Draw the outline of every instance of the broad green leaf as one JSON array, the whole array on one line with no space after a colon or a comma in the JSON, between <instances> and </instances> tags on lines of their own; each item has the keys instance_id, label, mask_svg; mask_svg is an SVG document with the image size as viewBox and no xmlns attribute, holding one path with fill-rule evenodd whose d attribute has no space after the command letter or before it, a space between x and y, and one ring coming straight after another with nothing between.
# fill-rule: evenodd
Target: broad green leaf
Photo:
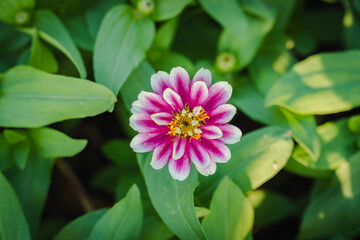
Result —
<instances>
[{"instance_id":1,"label":"broad green leaf","mask_svg":"<svg viewBox=\"0 0 360 240\"><path fill-rule=\"evenodd\" d=\"M21 142L27 140L28 137L27 137L25 132L20 130L5 129L3 133L5 138L8 142L12 144L16 144Z\"/></svg>"},{"instance_id":2,"label":"broad green leaf","mask_svg":"<svg viewBox=\"0 0 360 240\"><path fill-rule=\"evenodd\" d=\"M55 236L54 240L86 240L90 236L91 232L96 224L108 210L109 209L101 209L91 212L90 212L78 218L71 222L67 225Z\"/></svg>"},{"instance_id":3,"label":"broad green leaf","mask_svg":"<svg viewBox=\"0 0 360 240\"><path fill-rule=\"evenodd\" d=\"M221 180L226 176L230 177L241 189L245 193L257 188L273 177L283 168L290 156L293 149L293 142L289 130L280 127L272 126L257 130L245 135L240 142L229 146L232 156L228 163L224 164L218 164L216 172L214 175L200 178L200 198L205 198L209 197Z\"/></svg>"},{"instance_id":4,"label":"broad green leaf","mask_svg":"<svg viewBox=\"0 0 360 240\"><path fill-rule=\"evenodd\" d=\"M156 21L162 21L167 20L176 16L181 13L186 6L192 1L190 0L155 0L154 2L155 8L154 6L154 11L151 16Z\"/></svg>"},{"instance_id":5,"label":"broad green leaf","mask_svg":"<svg viewBox=\"0 0 360 240\"><path fill-rule=\"evenodd\" d=\"M295 205L288 198L281 194L271 191L260 190L256 190L249 193L247 196L251 204L254 208L255 212L255 220L254 225L257 227L262 228L281 221L288 217L293 213L295 209Z\"/></svg>"},{"instance_id":6,"label":"broad green leaf","mask_svg":"<svg viewBox=\"0 0 360 240\"><path fill-rule=\"evenodd\" d=\"M354 221L358 220L356 224L358 225L360 221L359 201L360 199L360 152L358 152L350 157L348 162L343 162L326 185L321 187L321 182L315 185L311 197L310 202L306 210L302 220L298 237L300 239L312 239L327 238L335 234L344 232L354 226Z\"/></svg>"},{"instance_id":7,"label":"broad green leaf","mask_svg":"<svg viewBox=\"0 0 360 240\"><path fill-rule=\"evenodd\" d=\"M139 239L143 219L143 215L140 192L135 184L129 191L125 198L116 204L104 214L101 218L96 224L91 233L89 240L96 240L100 239L104 240L129 239Z\"/></svg>"},{"instance_id":8,"label":"broad green leaf","mask_svg":"<svg viewBox=\"0 0 360 240\"><path fill-rule=\"evenodd\" d=\"M157 31L155 37L152 48L153 47L167 50L170 48L175 36L178 27L179 19L180 18L175 18L168 21L161 25Z\"/></svg>"},{"instance_id":9,"label":"broad green leaf","mask_svg":"<svg viewBox=\"0 0 360 240\"><path fill-rule=\"evenodd\" d=\"M350 110L351 109L360 106L360 82L358 78L360 71L360 51L348 51L336 53L327 53L315 55L308 58L299 63L295 64L292 70L281 78L272 88L269 92L265 101L267 105L278 105L300 114L327 114Z\"/></svg>"},{"instance_id":10,"label":"broad green leaf","mask_svg":"<svg viewBox=\"0 0 360 240\"><path fill-rule=\"evenodd\" d=\"M40 70L42 70L51 73L56 73L58 70L58 64L56 59L52 52L42 43L37 32L35 32L32 36L32 43L30 56L27 64Z\"/></svg>"},{"instance_id":11,"label":"broad green leaf","mask_svg":"<svg viewBox=\"0 0 360 240\"><path fill-rule=\"evenodd\" d=\"M66 26L75 43L81 48L90 51L92 51L94 46L95 41L95 37L92 36L89 31L86 20L86 16L85 13L80 13L76 15L72 15L66 16L68 17L64 19L64 23Z\"/></svg>"},{"instance_id":12,"label":"broad green leaf","mask_svg":"<svg viewBox=\"0 0 360 240\"><path fill-rule=\"evenodd\" d=\"M45 10L38 10L35 14L35 26L39 31L39 36L50 44L58 49L67 56L77 69L79 73L81 78L86 78L86 69L81 55L75 44L72 39L69 33L63 24L52 12Z\"/></svg>"},{"instance_id":13,"label":"broad green leaf","mask_svg":"<svg viewBox=\"0 0 360 240\"><path fill-rule=\"evenodd\" d=\"M255 88L252 84L242 77L241 81L241 85L237 88L234 91L231 101L235 106L239 108L247 115L251 118L262 123L270 125L278 125L293 131L293 137L306 151L313 159L317 159L320 153L321 147L316 131L316 123L313 116L303 116L292 113L284 109L275 106L267 107L264 106L264 98Z\"/></svg>"},{"instance_id":14,"label":"broad green leaf","mask_svg":"<svg viewBox=\"0 0 360 240\"><path fill-rule=\"evenodd\" d=\"M149 217L145 217L142 230L141 237L140 239L145 240L151 239L162 240L167 240L174 236L174 235L161 220L158 216L151 216Z\"/></svg>"},{"instance_id":15,"label":"broad green leaf","mask_svg":"<svg viewBox=\"0 0 360 240\"><path fill-rule=\"evenodd\" d=\"M236 56L236 69L241 69L248 65L254 57L262 42L271 29L274 23L274 11L266 6L262 2L258 0L252 1L245 0L242 6L245 12L246 20L244 20L248 22L248 28L241 36L237 35L234 31L226 28L221 35L219 40L218 47L219 52L230 52ZM256 2L256 7L253 6L253 2ZM240 29L239 25L237 29Z\"/></svg>"},{"instance_id":16,"label":"broad green leaf","mask_svg":"<svg viewBox=\"0 0 360 240\"><path fill-rule=\"evenodd\" d=\"M87 140L76 140L69 137L63 133L53 129L49 128L37 128L33 129L29 129L29 135L36 151L43 157L46 158L69 157L76 155L84 149L87 143Z\"/></svg>"},{"instance_id":17,"label":"broad green leaf","mask_svg":"<svg viewBox=\"0 0 360 240\"><path fill-rule=\"evenodd\" d=\"M281 0L271 0L270 3L275 7L276 11L276 19L272 32L284 32L291 21L292 13L294 10L296 6L296 0L289 0L285 1Z\"/></svg>"},{"instance_id":18,"label":"broad green leaf","mask_svg":"<svg viewBox=\"0 0 360 240\"><path fill-rule=\"evenodd\" d=\"M304 150L300 146L296 147L293 153L292 158L300 164L308 168L318 170L333 170L337 168L342 162L346 162L349 156L356 151L356 136L349 131L347 127L347 119L342 119L335 122L329 122L322 125L317 128L317 132L320 138L320 142L322 146L320 155L317 159L313 159L308 156Z\"/></svg>"},{"instance_id":19,"label":"broad green leaf","mask_svg":"<svg viewBox=\"0 0 360 240\"><path fill-rule=\"evenodd\" d=\"M106 143L102 148L104 155L106 155L112 162L121 167L132 167L137 166L136 161L136 156L132 149L130 147L130 142L127 140L115 139Z\"/></svg>"},{"instance_id":20,"label":"broad green leaf","mask_svg":"<svg viewBox=\"0 0 360 240\"><path fill-rule=\"evenodd\" d=\"M35 0L4 0L0 1L0 20L10 24L13 24L17 22L17 13L18 13L22 11L31 11L35 4Z\"/></svg>"},{"instance_id":21,"label":"broad green leaf","mask_svg":"<svg viewBox=\"0 0 360 240\"><path fill-rule=\"evenodd\" d=\"M202 224L208 240L227 239L231 240L234 239L245 239L252 229L254 218L254 211L250 203L238 186L227 177L225 177L221 182L215 191L210 206L210 214L204 217Z\"/></svg>"},{"instance_id":22,"label":"broad green leaf","mask_svg":"<svg viewBox=\"0 0 360 240\"><path fill-rule=\"evenodd\" d=\"M20 169L24 169L26 165L29 156L30 150L30 143L29 141L25 141L15 145L13 148L13 156L17 165L18 165Z\"/></svg>"},{"instance_id":23,"label":"broad green leaf","mask_svg":"<svg viewBox=\"0 0 360 240\"><path fill-rule=\"evenodd\" d=\"M17 166L15 166L7 171L5 173L14 189L18 197L28 223L32 237L35 236L38 229L40 220L42 215L42 211L47 197L48 189L50 184L53 161L52 159L43 158L36 153L35 151L31 150L29 156L26 166L24 170L20 170Z\"/></svg>"},{"instance_id":24,"label":"broad green leaf","mask_svg":"<svg viewBox=\"0 0 360 240\"><path fill-rule=\"evenodd\" d=\"M117 95L120 89L130 74L141 62L145 58L145 54L151 45L155 35L155 27L153 22L147 18L135 18L134 11L131 7L124 5L120 5L111 9L106 15L102 23L96 39L94 51L94 68L96 81L106 86L110 89Z\"/></svg>"},{"instance_id":25,"label":"broad green leaf","mask_svg":"<svg viewBox=\"0 0 360 240\"><path fill-rule=\"evenodd\" d=\"M292 158L289 159L284 169L290 172L304 177L315 178L326 178L330 176L333 172L332 170L328 170L318 169L309 168L300 163L292 157ZM304 158L309 158L309 156L304 152L305 153Z\"/></svg>"},{"instance_id":26,"label":"broad green leaf","mask_svg":"<svg viewBox=\"0 0 360 240\"><path fill-rule=\"evenodd\" d=\"M194 72L194 68L193 64L190 59L186 57L186 56L179 53L169 51L159 50L154 50L150 52L149 53L149 57L148 55L149 60L155 68L155 69L160 70L167 72L170 72L172 68L176 66L180 66L184 68L192 76Z\"/></svg>"},{"instance_id":27,"label":"broad green leaf","mask_svg":"<svg viewBox=\"0 0 360 240\"><path fill-rule=\"evenodd\" d=\"M8 168L14 163L12 153L12 144L9 143L4 136L4 134L0 134L0 171L2 171Z\"/></svg>"},{"instance_id":28,"label":"broad green leaf","mask_svg":"<svg viewBox=\"0 0 360 240\"><path fill-rule=\"evenodd\" d=\"M111 108L116 100L116 98L110 90L101 85L85 80L69 77L49 74L27 66L18 66L13 68L6 73L1 81L0 89L2 93L0 97L0 110L2 113L0 116L0 126L9 127L38 127L62 120L76 118L82 118L99 114Z\"/></svg>"},{"instance_id":29,"label":"broad green leaf","mask_svg":"<svg viewBox=\"0 0 360 240\"><path fill-rule=\"evenodd\" d=\"M347 47L350 48L359 48L360 46L360 13L356 11L355 7L356 9L355 1L353 1L343 0L342 2L344 6L345 10L345 12L343 20L343 24L345 29L344 33Z\"/></svg>"},{"instance_id":30,"label":"broad green leaf","mask_svg":"<svg viewBox=\"0 0 360 240\"><path fill-rule=\"evenodd\" d=\"M0 238L3 240L30 240L29 228L26 221L20 205L16 195L11 186L2 173L0 171Z\"/></svg>"},{"instance_id":31,"label":"broad green leaf","mask_svg":"<svg viewBox=\"0 0 360 240\"><path fill-rule=\"evenodd\" d=\"M155 71L153 67L145 60L131 73L131 74L128 79L124 84L120 91L121 96L126 108L130 111L131 107L131 105L138 97L141 91L148 91L152 92L151 86L150 83L151 75L155 73Z\"/></svg>"},{"instance_id":32,"label":"broad green leaf","mask_svg":"<svg viewBox=\"0 0 360 240\"><path fill-rule=\"evenodd\" d=\"M223 28L232 33L236 37L238 37L239 41L244 42L250 30L249 25L249 21L244 12L242 8L236 0L228 0L225 5L222 1L212 0L199 0L200 3L205 11L218 22L223 26Z\"/></svg>"},{"instance_id":33,"label":"broad green leaf","mask_svg":"<svg viewBox=\"0 0 360 240\"><path fill-rule=\"evenodd\" d=\"M172 232L181 239L185 239L189 240L196 239L205 239L205 235L195 212L194 203L194 191L198 183L197 178L197 174L195 169L191 169L189 177L183 181L174 180L171 176L167 167L160 170L153 169L150 164L152 154L138 154L138 162L143 173L150 198L153 205L160 217Z\"/></svg>"}]
</instances>

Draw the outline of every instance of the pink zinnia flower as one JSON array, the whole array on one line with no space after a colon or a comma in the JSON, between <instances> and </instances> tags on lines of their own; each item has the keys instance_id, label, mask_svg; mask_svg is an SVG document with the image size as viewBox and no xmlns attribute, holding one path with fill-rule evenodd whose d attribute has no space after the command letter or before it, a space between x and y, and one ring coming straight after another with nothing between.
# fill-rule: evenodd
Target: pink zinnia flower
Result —
<instances>
[{"instance_id":1,"label":"pink zinnia flower","mask_svg":"<svg viewBox=\"0 0 360 240\"><path fill-rule=\"evenodd\" d=\"M192 161L199 172L206 176L214 174L216 170L216 163L226 163L231 157L231 152L225 144L233 144L239 141L242 134L239 128L226 123L232 119L236 112L236 108L230 104L226 104L232 93L232 88L230 84L224 81L218 82L211 86L211 74L209 70L201 68L195 75L191 84L188 73L182 67L176 67L171 70L170 75L162 70L151 76L151 86L154 93L142 91L132 106L131 110L133 114L130 118L130 126L140 133L133 138L130 145L135 152L146 152L153 151L151 166L155 169L162 169L169 161L169 171L173 178L182 181L189 175Z\"/></svg>"}]
</instances>

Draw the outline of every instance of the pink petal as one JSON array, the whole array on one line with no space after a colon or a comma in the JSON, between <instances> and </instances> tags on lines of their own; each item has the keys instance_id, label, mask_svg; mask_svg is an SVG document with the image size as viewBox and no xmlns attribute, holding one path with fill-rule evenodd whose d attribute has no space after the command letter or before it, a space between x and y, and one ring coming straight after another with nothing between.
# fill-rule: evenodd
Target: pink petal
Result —
<instances>
[{"instance_id":1,"label":"pink petal","mask_svg":"<svg viewBox=\"0 0 360 240\"><path fill-rule=\"evenodd\" d=\"M130 111L134 114L141 113L144 111L143 107L140 102L141 101L137 100L132 103Z\"/></svg>"},{"instance_id":2,"label":"pink petal","mask_svg":"<svg viewBox=\"0 0 360 240\"><path fill-rule=\"evenodd\" d=\"M174 90L180 95L183 101L183 102L187 103L188 102L188 98L190 91L190 78L186 70L180 67L176 67L172 69L170 73L170 81Z\"/></svg>"},{"instance_id":3,"label":"pink petal","mask_svg":"<svg viewBox=\"0 0 360 240\"><path fill-rule=\"evenodd\" d=\"M181 157L183 158L177 159L179 160L170 159L169 164L169 171L172 177L176 180L182 181L186 179L188 177L190 170L191 166L190 163L190 159L188 154L185 154Z\"/></svg>"},{"instance_id":4,"label":"pink petal","mask_svg":"<svg viewBox=\"0 0 360 240\"><path fill-rule=\"evenodd\" d=\"M203 138L210 139L214 139L221 138L223 135L222 131L217 126L211 125L202 125L200 128L202 132L201 135Z\"/></svg>"},{"instance_id":5,"label":"pink petal","mask_svg":"<svg viewBox=\"0 0 360 240\"><path fill-rule=\"evenodd\" d=\"M135 114L130 117L130 126L135 130L141 133L157 132L163 130L164 130L164 126L162 127L156 124L152 119L149 114L145 113L138 113L140 114Z\"/></svg>"},{"instance_id":6,"label":"pink petal","mask_svg":"<svg viewBox=\"0 0 360 240\"><path fill-rule=\"evenodd\" d=\"M146 152L153 151L157 145L164 143L163 142L165 138L166 140L167 134L167 128L166 131L162 131L154 133L141 133L135 136L132 140L129 147L133 148L133 151L138 152Z\"/></svg>"},{"instance_id":7,"label":"pink petal","mask_svg":"<svg viewBox=\"0 0 360 240\"><path fill-rule=\"evenodd\" d=\"M216 162L222 163L226 163L231 157L231 152L227 146L224 143L217 139L210 140L206 139L202 139L202 144L208 152L211 157L211 159L215 161Z\"/></svg>"},{"instance_id":8,"label":"pink petal","mask_svg":"<svg viewBox=\"0 0 360 240\"><path fill-rule=\"evenodd\" d=\"M151 78L151 86L154 92L160 95L162 95L164 90L169 87L171 86L169 75L169 74L163 71L158 71L157 73L152 75Z\"/></svg>"},{"instance_id":9,"label":"pink petal","mask_svg":"<svg viewBox=\"0 0 360 240\"><path fill-rule=\"evenodd\" d=\"M205 168L200 168L195 165L195 166L199 173L200 173L205 176L213 175L216 171L216 162L213 160L211 160L209 166Z\"/></svg>"},{"instance_id":10,"label":"pink petal","mask_svg":"<svg viewBox=\"0 0 360 240\"><path fill-rule=\"evenodd\" d=\"M233 144L239 142L242 135L242 134L241 130L237 127L233 125L229 124L224 124L226 125L220 125L218 126L221 130L223 132L223 136L220 139L223 143L228 144Z\"/></svg>"},{"instance_id":11,"label":"pink petal","mask_svg":"<svg viewBox=\"0 0 360 240\"><path fill-rule=\"evenodd\" d=\"M167 112L171 112L171 107L166 103L162 97L154 93L152 93L143 91L138 95L139 102L144 110L145 111L149 113Z\"/></svg>"},{"instance_id":12,"label":"pink petal","mask_svg":"<svg viewBox=\"0 0 360 240\"><path fill-rule=\"evenodd\" d=\"M202 68L198 70L193 78L193 84L198 81L202 81L205 82L207 87L210 87L212 81L212 77L211 72L207 69Z\"/></svg>"},{"instance_id":13,"label":"pink petal","mask_svg":"<svg viewBox=\"0 0 360 240\"><path fill-rule=\"evenodd\" d=\"M208 88L204 82L200 81L193 83L192 87L191 85L190 96L189 105L190 109L191 109L196 106L200 106L203 105L206 100L207 100L208 96L209 93Z\"/></svg>"},{"instance_id":14,"label":"pink petal","mask_svg":"<svg viewBox=\"0 0 360 240\"><path fill-rule=\"evenodd\" d=\"M190 157L192 162L197 166L201 168L206 168L210 163L210 158L209 154L199 141L195 139L192 139L187 145Z\"/></svg>"},{"instance_id":15,"label":"pink petal","mask_svg":"<svg viewBox=\"0 0 360 240\"><path fill-rule=\"evenodd\" d=\"M204 106L205 110L208 112L212 111L214 109L219 105L227 103L230 98L232 93L232 89L231 85L227 82L223 81L216 83L209 88L209 96L207 101Z\"/></svg>"},{"instance_id":16,"label":"pink petal","mask_svg":"<svg viewBox=\"0 0 360 240\"><path fill-rule=\"evenodd\" d=\"M164 100L175 110L182 110L184 106L183 103L182 99L175 91L170 88L168 88L164 90L163 95Z\"/></svg>"},{"instance_id":17,"label":"pink petal","mask_svg":"<svg viewBox=\"0 0 360 240\"><path fill-rule=\"evenodd\" d=\"M176 137L173 145L173 149L172 158L176 160L181 158L184 155L186 147L187 140L186 139L179 136L177 137Z\"/></svg>"},{"instance_id":18,"label":"pink petal","mask_svg":"<svg viewBox=\"0 0 360 240\"><path fill-rule=\"evenodd\" d=\"M170 140L172 139L167 139L161 144L155 147L155 149L152 156L151 166L155 169L160 169L164 167L171 157L171 155L173 147L173 142Z\"/></svg>"},{"instance_id":19,"label":"pink petal","mask_svg":"<svg viewBox=\"0 0 360 240\"><path fill-rule=\"evenodd\" d=\"M158 125L166 125L170 123L174 117L172 114L165 112L161 112L163 113L155 113L151 115L151 119Z\"/></svg>"},{"instance_id":20,"label":"pink petal","mask_svg":"<svg viewBox=\"0 0 360 240\"><path fill-rule=\"evenodd\" d=\"M224 124L228 122L233 118L236 113L236 109L233 105L229 104L225 104L218 106L218 107L208 114L209 118L207 121L208 124Z\"/></svg>"}]
</instances>

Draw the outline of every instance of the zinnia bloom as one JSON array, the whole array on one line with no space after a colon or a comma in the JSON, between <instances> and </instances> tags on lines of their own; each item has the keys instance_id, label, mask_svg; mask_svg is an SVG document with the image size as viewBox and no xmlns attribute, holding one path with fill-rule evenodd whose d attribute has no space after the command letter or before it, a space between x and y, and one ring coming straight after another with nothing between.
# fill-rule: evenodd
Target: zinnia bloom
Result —
<instances>
[{"instance_id":1,"label":"zinnia bloom","mask_svg":"<svg viewBox=\"0 0 360 240\"><path fill-rule=\"evenodd\" d=\"M132 128L140 133L133 138L130 145L135 152L146 152L153 151L151 166L155 169L161 169L169 162L169 171L173 178L182 181L188 177L192 162L200 173L206 176L214 174L216 170L216 163L226 163L231 157L231 152L225 144L233 144L239 141L242 134L239 128L226 123L232 119L236 112L236 108L230 104L226 104L232 93L232 88L230 84L224 81L211 85L212 78L209 70L201 68L195 75L191 84L189 74L182 67L176 67L171 70L170 74L161 71L151 76L151 86L154 93L141 91L137 100L132 104L130 122Z\"/></svg>"}]
</instances>

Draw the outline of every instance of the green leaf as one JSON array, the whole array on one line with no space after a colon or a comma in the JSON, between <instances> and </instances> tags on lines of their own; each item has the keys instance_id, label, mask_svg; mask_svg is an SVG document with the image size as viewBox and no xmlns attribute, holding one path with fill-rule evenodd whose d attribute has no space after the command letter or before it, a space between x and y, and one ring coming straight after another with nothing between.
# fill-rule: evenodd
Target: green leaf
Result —
<instances>
[{"instance_id":1,"label":"green leaf","mask_svg":"<svg viewBox=\"0 0 360 240\"><path fill-rule=\"evenodd\" d=\"M289 130L280 127L272 126L257 130L245 135L240 142L229 146L232 156L229 162L223 165L219 164L214 175L200 178L200 197L201 199L209 197L221 180L226 176L230 177L241 189L245 193L257 188L273 177L283 168L290 156L293 149L293 143Z\"/></svg>"},{"instance_id":2,"label":"green leaf","mask_svg":"<svg viewBox=\"0 0 360 240\"><path fill-rule=\"evenodd\" d=\"M154 50L150 52L149 53L149 60L155 68L156 69L161 70L166 72L170 72L173 67L176 66L182 66L191 76L193 72L194 74L194 68L193 64L189 58L179 53L169 51L159 50Z\"/></svg>"},{"instance_id":3,"label":"green leaf","mask_svg":"<svg viewBox=\"0 0 360 240\"><path fill-rule=\"evenodd\" d=\"M135 184L129 191L125 198L116 204L104 214L104 215L96 224L88 240L96 240L101 239L105 240L126 239L139 239L143 219L143 215L140 192Z\"/></svg>"},{"instance_id":4,"label":"green leaf","mask_svg":"<svg viewBox=\"0 0 360 240\"><path fill-rule=\"evenodd\" d=\"M1 81L0 111L3 113L0 116L0 126L9 127L38 127L62 120L76 118L82 118L99 114L111 108L116 100L116 98L110 90L98 84L85 80L69 77L49 74L27 66L18 66L13 68L6 73Z\"/></svg>"},{"instance_id":5,"label":"green leaf","mask_svg":"<svg viewBox=\"0 0 360 240\"><path fill-rule=\"evenodd\" d=\"M50 73L54 73L58 71L58 64L56 59L52 52L42 43L37 32L35 32L32 36L32 43L30 56L28 61L28 65L29 65L36 68Z\"/></svg>"},{"instance_id":6,"label":"green leaf","mask_svg":"<svg viewBox=\"0 0 360 240\"><path fill-rule=\"evenodd\" d=\"M324 185L320 184L323 182L317 182L314 187L310 202L306 210L302 220L298 237L300 239L312 239L327 238L337 233L341 233L359 224L360 216L359 205L360 201L360 152L358 152L351 156L348 162L343 162L340 167L336 170L336 174Z\"/></svg>"},{"instance_id":7,"label":"green leaf","mask_svg":"<svg viewBox=\"0 0 360 240\"><path fill-rule=\"evenodd\" d=\"M151 239L162 240L167 240L174 236L174 235L161 220L157 215L153 215L149 217L145 217L142 230L141 237L140 239L145 240Z\"/></svg>"},{"instance_id":8,"label":"green leaf","mask_svg":"<svg viewBox=\"0 0 360 240\"><path fill-rule=\"evenodd\" d=\"M322 146L321 152L319 157L315 159L310 158L304 150L300 147L296 147L292 155L293 159L299 163L307 168L318 170L333 170L337 168L342 162L346 162L349 156L356 151L356 135L350 132L347 127L347 119L342 119L335 122L329 122L322 125L317 128L317 132L320 138L320 142Z\"/></svg>"},{"instance_id":9,"label":"green leaf","mask_svg":"<svg viewBox=\"0 0 360 240\"><path fill-rule=\"evenodd\" d=\"M37 10L35 14L35 23L34 23L36 27L39 31L39 36L50 44L58 49L67 56L77 69L79 73L81 78L86 78L86 69L80 53L72 39L69 33L63 24L52 12L45 10Z\"/></svg>"},{"instance_id":10,"label":"green leaf","mask_svg":"<svg viewBox=\"0 0 360 240\"><path fill-rule=\"evenodd\" d=\"M254 211L250 203L236 184L227 177L225 177L221 182L214 193L210 206L211 213L205 217L202 224L208 240L227 239L231 240L234 239L245 239L252 229L254 218Z\"/></svg>"},{"instance_id":11,"label":"green leaf","mask_svg":"<svg viewBox=\"0 0 360 240\"><path fill-rule=\"evenodd\" d=\"M124 5L119 5L119 6L112 8L106 15L102 23L96 39L94 51L94 68L96 81L106 86L110 89L117 95L121 87L131 73L141 62L145 58L145 54L151 45L155 35L155 27L153 22L147 18L136 18L134 15L134 11L131 7Z\"/></svg>"},{"instance_id":12,"label":"green leaf","mask_svg":"<svg viewBox=\"0 0 360 240\"><path fill-rule=\"evenodd\" d=\"M355 4L357 4L353 1L344 0L342 2L344 6L345 10L345 12L343 20L343 24L345 29L344 33L345 37L345 42L348 48L359 48L360 46L360 13L356 11L355 7L356 8Z\"/></svg>"},{"instance_id":13,"label":"green leaf","mask_svg":"<svg viewBox=\"0 0 360 240\"><path fill-rule=\"evenodd\" d=\"M247 115L251 118L264 124L281 126L290 130L293 132L293 137L306 151L313 159L317 159L321 150L321 146L316 131L316 122L314 116L303 116L292 113L284 109L275 106L269 107L264 107L264 98L255 88L252 84L242 77L241 81L241 85L237 88L234 91L231 101L235 106L239 108Z\"/></svg>"},{"instance_id":14,"label":"green leaf","mask_svg":"<svg viewBox=\"0 0 360 240\"><path fill-rule=\"evenodd\" d=\"M186 239L190 240L195 239L206 239L202 228L196 215L194 205L194 191L198 183L196 169L191 169L189 177L183 181L178 181L173 179L170 174L168 168L165 167L160 170L153 169L150 164L152 154L138 154L138 162L143 173L150 198L153 205L160 217L172 232L181 239Z\"/></svg>"},{"instance_id":15,"label":"green leaf","mask_svg":"<svg viewBox=\"0 0 360 240\"><path fill-rule=\"evenodd\" d=\"M4 134L0 134L0 171L2 171L8 168L14 163L12 155L12 145L5 139Z\"/></svg>"},{"instance_id":16,"label":"green leaf","mask_svg":"<svg viewBox=\"0 0 360 240\"><path fill-rule=\"evenodd\" d=\"M154 6L155 5L154 11L151 16L156 21L162 21L167 20L176 16L181 13L186 6L192 1L190 0L155 0Z\"/></svg>"},{"instance_id":17,"label":"green leaf","mask_svg":"<svg viewBox=\"0 0 360 240\"><path fill-rule=\"evenodd\" d=\"M3 133L5 138L8 142L12 144L16 144L24 141L27 140L27 137L25 132L20 130L17 130L5 129Z\"/></svg>"},{"instance_id":18,"label":"green leaf","mask_svg":"<svg viewBox=\"0 0 360 240\"><path fill-rule=\"evenodd\" d=\"M86 240L90 236L91 232L96 224L108 210L109 209L101 209L86 214L78 218L71 222L67 225L55 236L54 240Z\"/></svg>"},{"instance_id":19,"label":"green leaf","mask_svg":"<svg viewBox=\"0 0 360 240\"><path fill-rule=\"evenodd\" d=\"M44 158L38 155L35 151L31 150L29 156L25 169L21 170L15 166L7 171L5 173L9 181L13 187L18 197L28 223L32 237L36 235L41 217L43 208L46 200L49 186L50 185L52 168L53 164L53 160Z\"/></svg>"},{"instance_id":20,"label":"green leaf","mask_svg":"<svg viewBox=\"0 0 360 240\"><path fill-rule=\"evenodd\" d=\"M257 190L256 191L250 192L247 196L255 211L255 220L254 225L257 227L262 228L273 224L281 221L290 216L295 210L295 206L293 202L289 199L283 195L273 191Z\"/></svg>"},{"instance_id":21,"label":"green leaf","mask_svg":"<svg viewBox=\"0 0 360 240\"><path fill-rule=\"evenodd\" d=\"M11 186L2 173L0 171L0 236L2 240L31 240L28 226L16 195Z\"/></svg>"},{"instance_id":22,"label":"green leaf","mask_svg":"<svg viewBox=\"0 0 360 240\"><path fill-rule=\"evenodd\" d=\"M137 101L138 96L141 91L152 91L150 83L151 75L155 73L155 71L153 67L145 60L131 73L131 74L128 79L124 84L120 91L121 96L126 108L130 111L131 107L131 105L136 99Z\"/></svg>"},{"instance_id":23,"label":"green leaf","mask_svg":"<svg viewBox=\"0 0 360 240\"><path fill-rule=\"evenodd\" d=\"M38 128L34 129L29 129L29 135L36 151L43 157L46 158L69 157L76 155L84 149L87 143L87 140L76 140L69 137L63 133L53 129L49 128Z\"/></svg>"},{"instance_id":24,"label":"green leaf","mask_svg":"<svg viewBox=\"0 0 360 240\"><path fill-rule=\"evenodd\" d=\"M13 151L13 155L16 163L19 167L20 169L24 169L26 165L30 151L30 143L29 141L25 141L15 145Z\"/></svg>"},{"instance_id":25,"label":"green leaf","mask_svg":"<svg viewBox=\"0 0 360 240\"><path fill-rule=\"evenodd\" d=\"M86 16L85 13L80 13L76 15L72 15L66 16L68 17L64 19L64 23L66 26L75 43L81 48L90 51L92 51L94 46L95 41L95 37L92 36L89 31L86 20Z\"/></svg>"},{"instance_id":26,"label":"green leaf","mask_svg":"<svg viewBox=\"0 0 360 240\"><path fill-rule=\"evenodd\" d=\"M170 48L175 36L178 27L179 19L180 18L175 18L168 21L161 25L157 31L155 37L152 48L153 47L167 50Z\"/></svg>"},{"instance_id":27,"label":"green leaf","mask_svg":"<svg viewBox=\"0 0 360 240\"><path fill-rule=\"evenodd\" d=\"M262 2L258 0L252 1L245 0L242 4L243 8L246 13L246 20L245 20L248 24L247 30L243 32L240 37L235 31L226 28L221 35L219 40L218 47L219 52L230 52L236 56L236 69L240 70L249 64L254 57L262 42L271 29L274 23L274 11L266 6ZM236 27L240 30L240 25ZM255 6L252 5L255 1ZM227 12L223 13L227 15Z\"/></svg>"},{"instance_id":28,"label":"green leaf","mask_svg":"<svg viewBox=\"0 0 360 240\"><path fill-rule=\"evenodd\" d=\"M103 146L103 153L114 163L118 166L123 167L132 167L137 166L136 161L136 156L132 149L130 147L130 142L127 140L116 139L108 142Z\"/></svg>"},{"instance_id":29,"label":"green leaf","mask_svg":"<svg viewBox=\"0 0 360 240\"><path fill-rule=\"evenodd\" d=\"M35 0L3 0L1 1L0 2L0 20L1 20L7 23L12 24L16 23L16 14L22 11L29 11L33 8L35 4Z\"/></svg>"},{"instance_id":30,"label":"green leaf","mask_svg":"<svg viewBox=\"0 0 360 240\"><path fill-rule=\"evenodd\" d=\"M239 4L236 0L228 0L226 4L220 1L214 0L199 0L200 3L205 11L210 15L218 22L229 32L232 32L234 36L238 37L239 41L244 41L249 31L249 23L247 18L243 10Z\"/></svg>"},{"instance_id":31,"label":"green leaf","mask_svg":"<svg viewBox=\"0 0 360 240\"><path fill-rule=\"evenodd\" d=\"M360 106L360 82L358 79L360 72L359 64L360 58L360 51L346 51L346 52L318 54L310 57L295 65L292 70L281 78L269 92L265 101L267 105L278 105L300 114L327 114L350 110L351 109Z\"/></svg>"}]
</instances>

